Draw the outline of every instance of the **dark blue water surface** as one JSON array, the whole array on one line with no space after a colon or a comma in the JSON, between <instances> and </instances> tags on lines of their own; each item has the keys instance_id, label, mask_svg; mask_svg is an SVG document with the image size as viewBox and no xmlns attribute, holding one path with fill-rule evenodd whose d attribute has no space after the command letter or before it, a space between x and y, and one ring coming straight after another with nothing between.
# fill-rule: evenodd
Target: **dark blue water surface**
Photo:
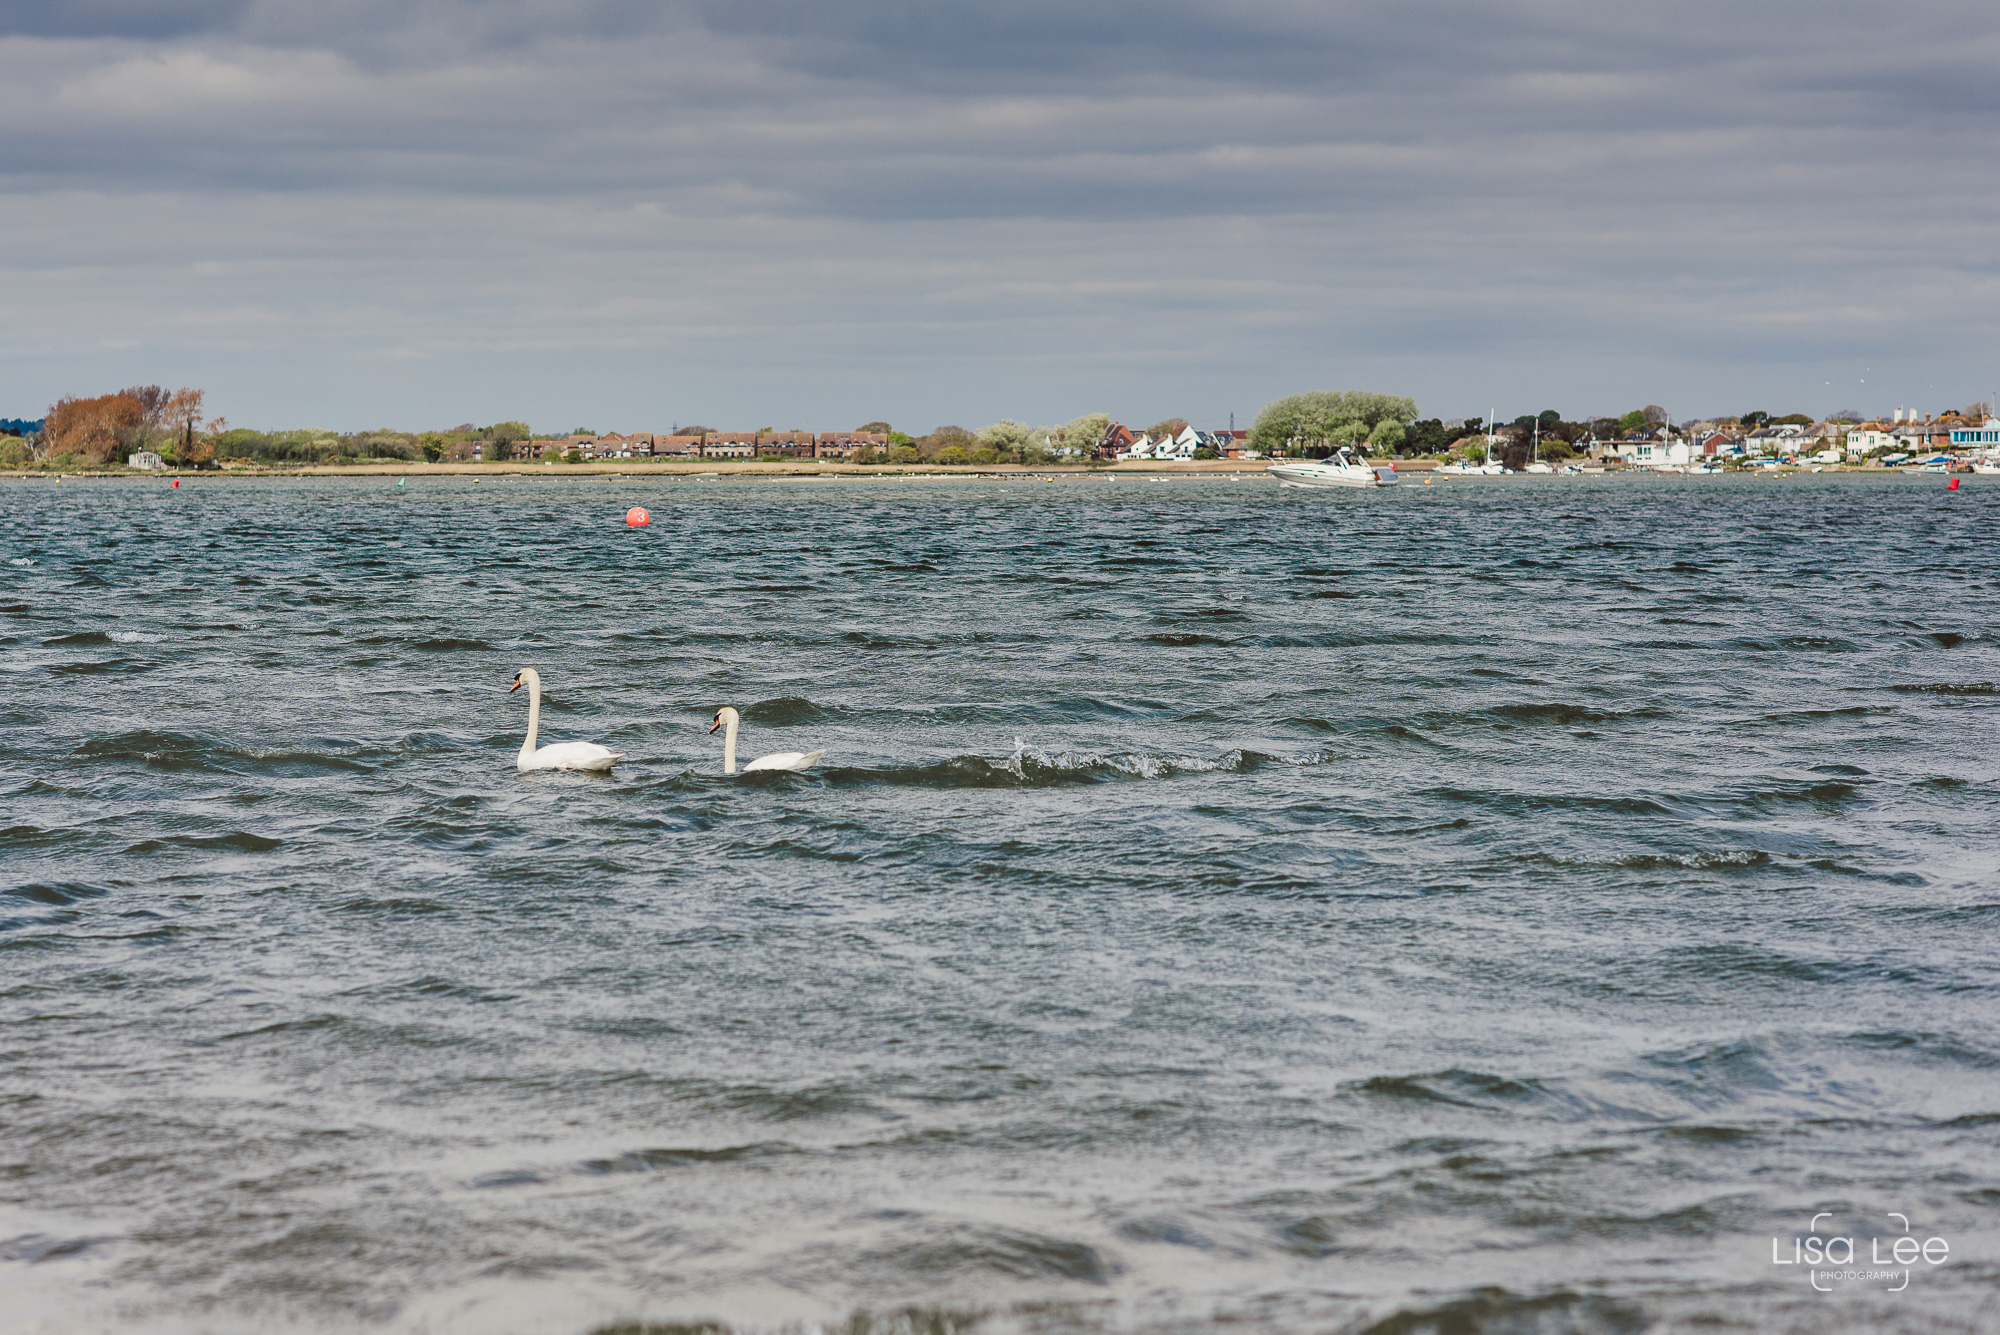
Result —
<instances>
[{"instance_id":1,"label":"dark blue water surface","mask_svg":"<svg viewBox=\"0 0 2000 1335\"><path fill-rule=\"evenodd\" d=\"M1433 1332L1993 1329L2000 1325L2000 579L2000 488L1932 479L1461 479L1373 494L1283 491L1265 480L689 481L638 479L1 482L0 709L0 1331L537 1333L656 1330ZM627 754L612 778L515 771L527 700L505 689L523 665L547 683L542 741L595 740ZM1776 1264L1814 1227L1892 1256L1900 1219L1949 1257L1876 1272ZM810 773L724 777L708 722L720 704L744 710L743 752L826 749Z\"/></svg>"}]
</instances>

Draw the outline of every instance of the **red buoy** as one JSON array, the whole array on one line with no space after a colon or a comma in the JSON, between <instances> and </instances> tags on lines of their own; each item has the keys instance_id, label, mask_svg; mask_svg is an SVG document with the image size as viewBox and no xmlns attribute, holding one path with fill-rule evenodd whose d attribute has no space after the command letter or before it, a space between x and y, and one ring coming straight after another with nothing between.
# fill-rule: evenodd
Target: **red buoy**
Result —
<instances>
[{"instance_id":1,"label":"red buoy","mask_svg":"<svg viewBox=\"0 0 2000 1335\"><path fill-rule=\"evenodd\" d=\"M170 484L171 488L177 489L180 484L180 480L177 478L172 479Z\"/></svg>"},{"instance_id":2,"label":"red buoy","mask_svg":"<svg viewBox=\"0 0 2000 1335\"><path fill-rule=\"evenodd\" d=\"M1960 479L1956 477L1952 477L1948 483L1948 489L1955 490L1960 488Z\"/></svg>"},{"instance_id":3,"label":"red buoy","mask_svg":"<svg viewBox=\"0 0 2000 1335\"><path fill-rule=\"evenodd\" d=\"M627 511L626 522L629 527L643 527L649 524L650 518L646 510L639 507L634 507Z\"/></svg>"}]
</instances>

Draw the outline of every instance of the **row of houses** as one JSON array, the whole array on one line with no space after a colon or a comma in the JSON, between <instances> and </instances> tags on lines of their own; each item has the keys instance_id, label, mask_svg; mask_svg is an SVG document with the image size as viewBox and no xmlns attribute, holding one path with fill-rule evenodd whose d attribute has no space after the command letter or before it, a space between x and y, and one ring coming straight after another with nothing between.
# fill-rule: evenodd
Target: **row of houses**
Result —
<instances>
[{"instance_id":1,"label":"row of houses","mask_svg":"<svg viewBox=\"0 0 2000 1335\"><path fill-rule=\"evenodd\" d=\"M583 459L704 458L737 459L771 455L800 458L846 459L862 448L885 449L889 443L886 433L850 431L821 433L801 432L713 432L691 435L675 433L611 433L603 435L578 435L518 442L512 447L515 458L557 460L574 454ZM470 458L483 459L491 456L491 442L469 442Z\"/></svg>"},{"instance_id":2,"label":"row of houses","mask_svg":"<svg viewBox=\"0 0 2000 1335\"><path fill-rule=\"evenodd\" d=\"M1858 462L1875 455L1898 453L1914 455L1950 450L1984 452L2000 446L2000 418L1977 423L1951 413L1942 417L1886 423L1823 422L1810 425L1782 424L1746 432L1693 429L1678 439L1662 428L1603 443L1592 442L1590 452L1601 457L1625 460L1639 467L1686 464L1706 459L1765 457L1812 460L1823 463Z\"/></svg>"},{"instance_id":3,"label":"row of houses","mask_svg":"<svg viewBox=\"0 0 2000 1335\"><path fill-rule=\"evenodd\" d=\"M890 443L886 433L847 431L822 433L800 432L612 433L601 435L579 434L514 443L513 457L532 460L561 459L573 454L584 460L664 458L742 459L763 456L846 459L862 448L885 450ZM1212 449L1218 457L1258 457L1247 446L1248 430L1200 431L1188 426L1176 435L1154 439L1113 421L1089 452L1106 459L1192 459L1197 449ZM478 461L494 456L491 442L473 440L460 447L464 456Z\"/></svg>"},{"instance_id":4,"label":"row of houses","mask_svg":"<svg viewBox=\"0 0 2000 1335\"><path fill-rule=\"evenodd\" d=\"M1094 452L1097 457L1119 460L1192 460L1199 449L1211 450L1219 458L1258 458L1257 452L1248 448L1248 430L1223 430L1201 431L1187 425L1176 435L1163 434L1155 439L1144 433L1136 435L1121 423L1111 422L1100 437Z\"/></svg>"}]
</instances>

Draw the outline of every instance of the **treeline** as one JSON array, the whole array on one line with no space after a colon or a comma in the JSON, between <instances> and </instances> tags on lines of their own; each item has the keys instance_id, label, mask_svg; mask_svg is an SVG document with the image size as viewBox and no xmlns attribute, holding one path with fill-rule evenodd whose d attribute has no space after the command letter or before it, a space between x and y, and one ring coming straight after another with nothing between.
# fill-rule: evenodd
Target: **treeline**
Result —
<instances>
[{"instance_id":1,"label":"treeline","mask_svg":"<svg viewBox=\"0 0 2000 1335\"><path fill-rule=\"evenodd\" d=\"M597 431L583 426L566 433L537 432L521 421L506 421L483 427L467 425L441 431L405 432L389 429L343 434L308 429L270 432L237 429L226 431L216 439L217 458L269 463L334 464L375 460L436 461L470 460L476 445L483 459L502 462L517 458L526 443L566 436L597 436ZM887 447L856 451L855 463L920 463L946 466L993 463L1042 464L1068 457L1088 457L1110 422L1108 414L1087 414L1064 424L1035 427L1008 419L974 430L954 425L941 426L921 436L912 436L883 421L864 423L855 430L887 436ZM678 429L684 435L708 435L715 429L692 424Z\"/></svg>"},{"instance_id":2,"label":"treeline","mask_svg":"<svg viewBox=\"0 0 2000 1335\"><path fill-rule=\"evenodd\" d=\"M1345 447L1377 456L1441 456L1459 452L1482 460L1486 453L1487 422L1483 419L1419 419L1414 399L1365 391L1322 392L1291 395L1263 407L1250 433L1250 444L1267 455L1319 455ZM1494 451L1524 457L1531 451L1552 462L1571 456L1580 442L1613 438L1667 423L1666 412L1654 404L1617 418L1603 417L1569 420L1553 409L1493 425Z\"/></svg>"},{"instance_id":3,"label":"treeline","mask_svg":"<svg viewBox=\"0 0 2000 1335\"><path fill-rule=\"evenodd\" d=\"M308 428L265 432L237 428L222 435L217 441L218 455L226 460L278 464L288 463L317 464L387 460L414 462L444 458L450 446L445 434L436 432L410 433L387 428L346 434Z\"/></svg>"},{"instance_id":4,"label":"treeline","mask_svg":"<svg viewBox=\"0 0 2000 1335\"><path fill-rule=\"evenodd\" d=\"M1665 411L1655 405L1615 417L1603 416L1571 420L1552 408L1537 414L1523 414L1512 421L1492 423L1491 454L1509 468L1520 469L1533 457L1552 464L1587 453L1587 442L1613 439L1668 425ZM1453 420L1432 419L1413 423L1399 449L1404 454L1434 456L1459 455L1479 463L1488 457L1488 420L1472 418Z\"/></svg>"},{"instance_id":5,"label":"treeline","mask_svg":"<svg viewBox=\"0 0 2000 1335\"><path fill-rule=\"evenodd\" d=\"M1250 443L1267 455L1324 455L1345 447L1378 456L1460 456L1482 462L1489 452L1489 423L1484 419L1419 419L1414 399L1363 391L1301 393L1271 402L1261 410L1250 434ZM1531 456L1553 463L1587 452L1588 442L1614 440L1645 432L1676 433L1663 407L1650 404L1621 415L1569 419L1554 408L1491 424L1490 451L1510 467L1521 468ZM1814 420L1803 414L1773 415L1761 410L1701 424L1704 429L1741 430L1794 423L1809 426Z\"/></svg>"},{"instance_id":6,"label":"treeline","mask_svg":"<svg viewBox=\"0 0 2000 1335\"><path fill-rule=\"evenodd\" d=\"M313 428L262 431L240 428L228 430L215 437L217 456L221 460L273 464L321 464L362 463L381 460L420 462L471 458L474 443L490 445L498 441L502 447L495 457L509 457L507 446L533 437L526 423L511 421L482 427L466 424L446 430L410 431L386 428L343 433Z\"/></svg>"},{"instance_id":7,"label":"treeline","mask_svg":"<svg viewBox=\"0 0 2000 1335\"><path fill-rule=\"evenodd\" d=\"M204 392L195 388L172 390L148 384L94 397L64 397L50 407L34 436L0 438L0 465L19 467L31 463L63 470L121 464L132 454L151 451L180 466L201 467L213 462L215 434L228 428L225 418L204 421Z\"/></svg>"},{"instance_id":8,"label":"treeline","mask_svg":"<svg viewBox=\"0 0 2000 1335\"><path fill-rule=\"evenodd\" d=\"M885 449L864 448L856 451L851 461L861 464L931 464L943 466L994 464L1041 465L1065 459L1090 458L1111 421L1107 413L1083 414L1063 425L1032 426L1008 418L973 431L957 425L942 426L919 438L895 430L885 421L866 423L856 431L888 435L889 443Z\"/></svg>"},{"instance_id":9,"label":"treeline","mask_svg":"<svg viewBox=\"0 0 2000 1335\"><path fill-rule=\"evenodd\" d=\"M318 464L378 461L508 460L528 441L558 438L517 420L416 432L387 429L345 433L309 428L269 431L230 427L221 416L204 420L204 391L146 385L91 398L65 397L51 407L32 435L0 435L0 465L71 469L123 465L130 455L150 450L177 467L212 467L224 462ZM1366 391L1322 391L1292 395L1264 405L1249 433L1248 444L1267 455L1323 455L1345 447L1377 455L1486 457L1489 424L1481 419L1420 419L1414 399ZM859 464L1030 465L1093 460L1114 448L1104 444L1112 425L1109 415L1092 412L1058 425L1034 426L1008 418L974 430L948 424L916 437L875 420L855 430L886 437L886 447L857 449L852 460ZM1584 444L1673 428L1660 406L1649 405L1622 415L1569 419L1553 408L1492 425L1492 451L1516 468L1532 453L1552 463L1582 452ZM1748 430L1771 425L1813 423L1804 413L1775 416L1761 410L1699 424L1705 429ZM1184 418L1168 418L1145 429L1151 439L1173 438L1189 425ZM712 435L710 427L686 426L681 434ZM597 436L596 431L579 427L568 435Z\"/></svg>"}]
</instances>

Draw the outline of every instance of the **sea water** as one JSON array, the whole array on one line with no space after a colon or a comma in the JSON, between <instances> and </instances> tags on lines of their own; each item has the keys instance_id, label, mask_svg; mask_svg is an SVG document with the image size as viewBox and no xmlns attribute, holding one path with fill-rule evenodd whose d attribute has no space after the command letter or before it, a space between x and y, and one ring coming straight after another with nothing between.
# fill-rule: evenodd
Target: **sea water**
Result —
<instances>
[{"instance_id":1,"label":"sea water","mask_svg":"<svg viewBox=\"0 0 2000 1335\"><path fill-rule=\"evenodd\" d=\"M1928 479L1458 479L1373 493L1283 491L1265 480L687 481L619 478L1 483L0 1331L575 1333L619 1330L1520 1332L1810 1328L1816 1332L1993 1328L2000 1195L2000 842L1994 788L2000 703L2000 489ZM515 771L528 702L506 688L524 665L545 682L541 741L594 740L625 754L612 777ZM743 710L742 754L825 749L810 772L722 777L714 711ZM1808 1245L1846 1237L1854 1265L1807 1265ZM1946 1257L1876 1268L1906 1235Z\"/></svg>"}]
</instances>

